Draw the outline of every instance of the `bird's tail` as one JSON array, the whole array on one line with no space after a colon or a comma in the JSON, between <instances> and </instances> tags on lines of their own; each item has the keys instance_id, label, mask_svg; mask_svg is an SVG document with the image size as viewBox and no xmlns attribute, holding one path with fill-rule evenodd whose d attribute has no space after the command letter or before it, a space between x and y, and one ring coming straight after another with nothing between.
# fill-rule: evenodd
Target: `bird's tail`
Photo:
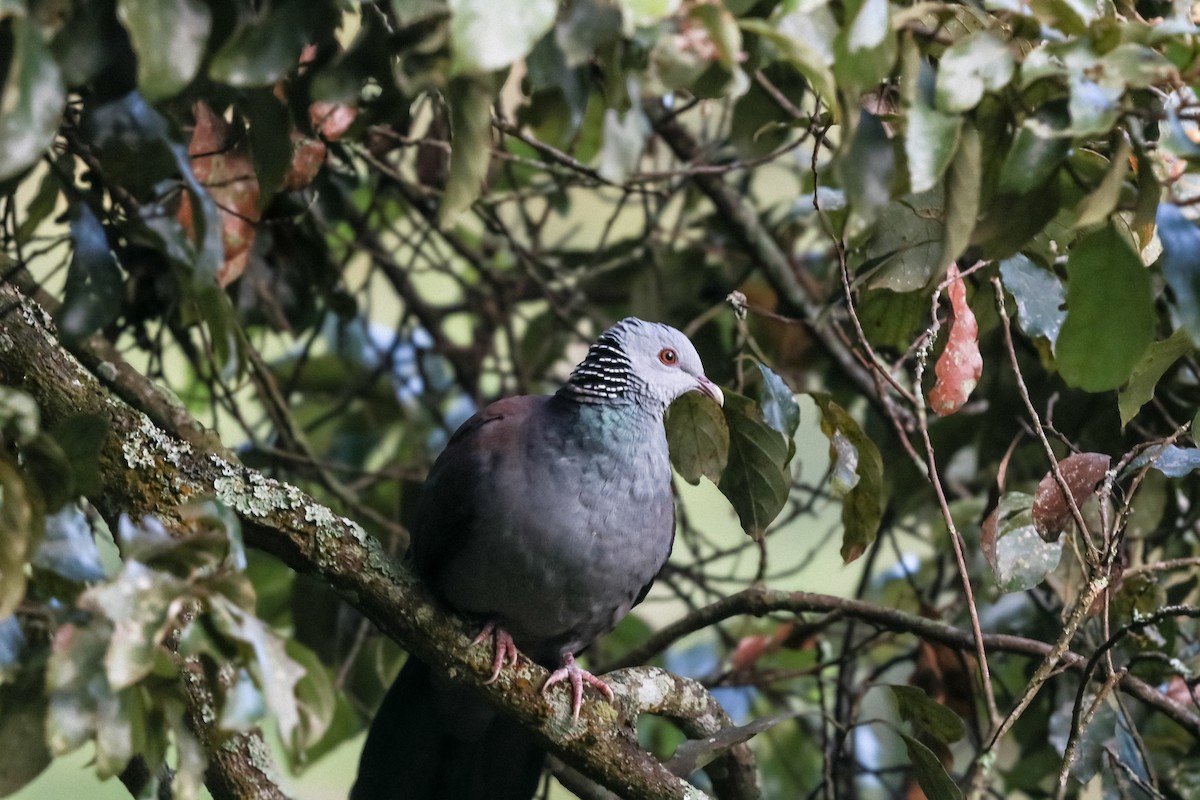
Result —
<instances>
[{"instance_id":1,"label":"bird's tail","mask_svg":"<svg viewBox=\"0 0 1200 800\"><path fill-rule=\"evenodd\" d=\"M467 689L435 676L425 663L411 656L385 697L371 725L361 757L356 781L349 800L529 800L536 790L545 755L535 739L516 722L500 714Z\"/></svg>"}]
</instances>

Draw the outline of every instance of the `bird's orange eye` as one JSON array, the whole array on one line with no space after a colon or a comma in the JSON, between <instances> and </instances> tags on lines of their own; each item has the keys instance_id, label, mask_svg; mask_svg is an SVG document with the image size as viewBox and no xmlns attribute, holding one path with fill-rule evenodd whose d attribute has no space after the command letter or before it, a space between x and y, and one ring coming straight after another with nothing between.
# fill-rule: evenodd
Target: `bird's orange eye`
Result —
<instances>
[{"instance_id":1,"label":"bird's orange eye","mask_svg":"<svg viewBox=\"0 0 1200 800\"><path fill-rule=\"evenodd\" d=\"M665 348L659 352L659 358L662 363L668 366L673 366L677 364L678 358L676 351L670 348Z\"/></svg>"}]
</instances>

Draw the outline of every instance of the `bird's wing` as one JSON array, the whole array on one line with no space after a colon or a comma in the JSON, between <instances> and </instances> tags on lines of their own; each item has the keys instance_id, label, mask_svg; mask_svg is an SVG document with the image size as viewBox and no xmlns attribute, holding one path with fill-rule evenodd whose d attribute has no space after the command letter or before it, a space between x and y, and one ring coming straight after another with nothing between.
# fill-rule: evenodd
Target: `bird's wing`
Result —
<instances>
[{"instance_id":1,"label":"bird's wing","mask_svg":"<svg viewBox=\"0 0 1200 800\"><path fill-rule=\"evenodd\" d=\"M414 520L409 554L416 572L428 583L436 588L438 575L455 553L459 552L474 532L480 508L475 499L483 482L491 481L504 459L519 451L525 425L548 398L539 396L520 396L499 400L481 410L458 429L432 467L425 484Z\"/></svg>"}]
</instances>

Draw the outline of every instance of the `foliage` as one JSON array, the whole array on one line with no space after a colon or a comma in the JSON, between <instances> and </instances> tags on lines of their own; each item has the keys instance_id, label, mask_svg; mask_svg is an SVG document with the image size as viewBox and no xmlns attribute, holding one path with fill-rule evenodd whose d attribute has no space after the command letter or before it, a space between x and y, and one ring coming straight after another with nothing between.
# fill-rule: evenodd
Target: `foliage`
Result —
<instances>
[{"instance_id":1,"label":"foliage","mask_svg":"<svg viewBox=\"0 0 1200 800\"><path fill-rule=\"evenodd\" d=\"M686 328L728 398L723 413L685 397L668 418L673 462L683 481L715 483L747 534L728 547L683 512L674 564L656 591L692 609L780 579L798 552L831 545L863 568L826 616L781 607L721 606L687 645L659 642L669 666L690 669L743 714L781 721L753 729L765 794L851 796L868 785L944 798L980 792L1073 796L1090 780L1107 796L1189 796L1200 753L1195 687L1200 450L1193 435L1200 340L1200 100L1200 35L1186 3L986 0L981 4L860 0L305 0L0 0L0 273L52 313L60 339L119 396L183 439L202 421L250 467L302 487L401 554L419 480L451 432L485 401L503 394L552 391L588 339L631 313ZM194 794L219 743L270 715L296 769L361 731L401 657L319 579L242 548L233 512L182 497L179 521L103 519L98 501L127 466L99 458L107 421L33 401L18 375L0 373L0 795L28 783L54 756L93 741L99 776L119 775L136 795L152 792L173 744L177 793ZM595 649L598 661L655 641L636 618ZM841 543L813 543L796 534L831 505L841 514ZM829 474L817 477L795 437L818 429L829 441ZM878 709L860 702L873 686L888 686L898 710ZM212 705L202 715L181 674L210 687ZM675 741L661 721L647 740Z\"/></svg>"}]
</instances>

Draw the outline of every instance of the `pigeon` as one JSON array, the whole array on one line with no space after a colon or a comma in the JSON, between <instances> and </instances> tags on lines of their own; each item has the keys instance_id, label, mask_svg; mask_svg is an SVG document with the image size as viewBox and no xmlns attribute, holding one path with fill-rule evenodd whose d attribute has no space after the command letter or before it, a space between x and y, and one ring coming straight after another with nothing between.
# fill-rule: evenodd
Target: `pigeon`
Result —
<instances>
[{"instance_id":1,"label":"pigeon","mask_svg":"<svg viewBox=\"0 0 1200 800\"><path fill-rule=\"evenodd\" d=\"M446 605L481 625L475 646L493 645L492 680L520 653L553 671L541 691L565 684L571 694L572 713L578 717L586 685L612 700L611 688L577 664L575 656L618 623L644 596L672 550L675 523L670 464L663 420L671 401L694 390L723 405L723 392L705 376L698 353L684 334L666 325L627 318L603 332L555 395L506 397L487 406L458 428L431 469L417 506L408 556L414 570ZM350 800L410 800L460 799L527 800L537 789L545 754L532 735L467 690L411 656L384 699L368 733Z\"/></svg>"}]
</instances>

